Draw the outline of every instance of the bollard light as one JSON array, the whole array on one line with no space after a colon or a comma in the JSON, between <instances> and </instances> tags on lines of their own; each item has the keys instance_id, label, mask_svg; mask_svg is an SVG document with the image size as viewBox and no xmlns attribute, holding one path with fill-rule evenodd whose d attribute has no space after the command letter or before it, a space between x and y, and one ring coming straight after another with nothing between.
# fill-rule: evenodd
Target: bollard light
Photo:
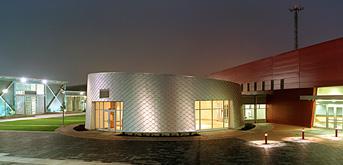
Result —
<instances>
[{"instance_id":1,"label":"bollard light","mask_svg":"<svg viewBox=\"0 0 343 165\"><path fill-rule=\"evenodd\" d=\"M336 127L335 132L335 137L338 137L338 129Z\"/></svg>"},{"instance_id":2,"label":"bollard light","mask_svg":"<svg viewBox=\"0 0 343 165\"><path fill-rule=\"evenodd\" d=\"M304 134L305 136L304 131L304 127L302 130L302 138L304 141Z\"/></svg>"},{"instance_id":3,"label":"bollard light","mask_svg":"<svg viewBox=\"0 0 343 165\"><path fill-rule=\"evenodd\" d=\"M265 137L265 144L267 144L267 139L268 135L266 131L264 135Z\"/></svg>"}]
</instances>

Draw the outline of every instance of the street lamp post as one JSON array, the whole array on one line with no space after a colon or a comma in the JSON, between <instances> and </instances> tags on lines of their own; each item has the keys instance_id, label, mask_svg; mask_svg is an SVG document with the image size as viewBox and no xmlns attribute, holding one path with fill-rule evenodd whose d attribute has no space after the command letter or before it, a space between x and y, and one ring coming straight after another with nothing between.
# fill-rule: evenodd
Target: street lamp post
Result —
<instances>
[{"instance_id":1,"label":"street lamp post","mask_svg":"<svg viewBox=\"0 0 343 165\"><path fill-rule=\"evenodd\" d=\"M62 112L62 124L64 128L65 125L65 102L63 102L60 108Z\"/></svg>"},{"instance_id":2,"label":"street lamp post","mask_svg":"<svg viewBox=\"0 0 343 165\"><path fill-rule=\"evenodd\" d=\"M290 7L289 11L294 13L294 38L295 42L294 49L297 50L298 48L298 15L300 11L304 10L304 7L301 6L296 4L297 5L294 5L291 9Z\"/></svg>"},{"instance_id":3,"label":"street lamp post","mask_svg":"<svg viewBox=\"0 0 343 165\"><path fill-rule=\"evenodd\" d=\"M62 116L63 120L63 128L65 126L64 121L65 112L64 109L62 109L63 113L63 118Z\"/></svg>"}]
</instances>

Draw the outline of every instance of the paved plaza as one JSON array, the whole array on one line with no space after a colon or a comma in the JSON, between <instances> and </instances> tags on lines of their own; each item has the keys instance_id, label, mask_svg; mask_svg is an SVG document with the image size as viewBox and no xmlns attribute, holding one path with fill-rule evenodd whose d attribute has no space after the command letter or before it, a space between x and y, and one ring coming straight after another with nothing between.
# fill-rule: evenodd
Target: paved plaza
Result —
<instances>
[{"instance_id":1,"label":"paved plaza","mask_svg":"<svg viewBox=\"0 0 343 165\"><path fill-rule=\"evenodd\" d=\"M67 136L54 132L50 133L40 132L16 132L6 131L0 132L0 164L61 164L65 165L72 164L293 164L343 164L343 139L333 137L333 130L310 129L306 130L306 136L304 141L300 140L301 128L289 126L267 124L261 125L250 131L233 131L236 136L219 136L222 138L212 139L198 139L181 141L163 140L159 140L156 136L157 141L145 140L110 140L90 139ZM264 131L268 131L268 136L271 143L274 142L281 145L260 145L254 142L263 141Z\"/></svg>"}]
</instances>

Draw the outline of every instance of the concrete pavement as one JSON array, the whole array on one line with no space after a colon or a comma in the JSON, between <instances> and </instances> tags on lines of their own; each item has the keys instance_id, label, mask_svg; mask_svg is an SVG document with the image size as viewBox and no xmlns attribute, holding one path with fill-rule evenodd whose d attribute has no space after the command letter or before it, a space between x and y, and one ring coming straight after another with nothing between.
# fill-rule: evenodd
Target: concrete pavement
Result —
<instances>
[{"instance_id":1,"label":"concrete pavement","mask_svg":"<svg viewBox=\"0 0 343 165\"><path fill-rule=\"evenodd\" d=\"M256 128L248 131L241 131L233 130L216 132L215 134L210 132L206 133L207 139L198 139L179 141L165 141L159 140L155 141L143 140L107 140L88 138L80 138L62 135L58 133L14 132L4 132L0 131L0 153L7 153L0 156L0 164L14 164L9 161L19 164L13 160L17 158L21 161L28 160L33 160L51 163L57 162L62 164L75 161L80 164L114 163L149 164L246 164L270 164L274 165L283 164L301 165L305 164L321 164L330 165L343 164L343 139L333 139L324 137L324 135L329 137L333 136L332 130L305 129L305 140L300 140L302 127L272 124L259 124ZM264 132L268 132L268 137L271 143L263 146ZM229 136L226 134L233 134L236 136Z\"/></svg>"}]
</instances>

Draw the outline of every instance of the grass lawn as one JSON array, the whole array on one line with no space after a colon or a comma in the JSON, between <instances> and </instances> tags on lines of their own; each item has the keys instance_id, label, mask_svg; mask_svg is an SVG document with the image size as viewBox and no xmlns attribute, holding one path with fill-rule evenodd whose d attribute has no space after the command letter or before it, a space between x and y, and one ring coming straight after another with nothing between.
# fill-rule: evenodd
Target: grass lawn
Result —
<instances>
[{"instance_id":1,"label":"grass lawn","mask_svg":"<svg viewBox=\"0 0 343 165\"><path fill-rule=\"evenodd\" d=\"M12 121L4 122L0 122L0 130L13 130L32 131L54 131L54 130L62 125L62 117L58 117L56 118L39 119L27 120ZM84 124L85 122L85 115L80 115L76 116L69 116L65 117L65 125L76 124Z\"/></svg>"}]
</instances>

